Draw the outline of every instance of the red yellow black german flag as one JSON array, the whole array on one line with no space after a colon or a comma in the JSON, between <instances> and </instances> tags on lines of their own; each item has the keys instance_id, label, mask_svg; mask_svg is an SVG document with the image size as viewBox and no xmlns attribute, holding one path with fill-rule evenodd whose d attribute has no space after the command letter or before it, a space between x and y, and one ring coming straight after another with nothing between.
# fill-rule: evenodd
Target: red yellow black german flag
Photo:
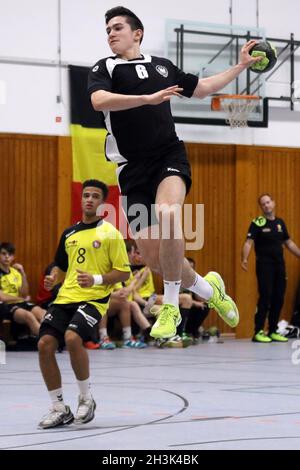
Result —
<instances>
[{"instance_id":1,"label":"red yellow black german flag","mask_svg":"<svg viewBox=\"0 0 300 470\"><path fill-rule=\"evenodd\" d=\"M73 168L72 199L72 222L74 223L81 219L81 206L80 202L81 198L82 183L88 179L97 179L103 181L109 188L109 194L107 203L112 204L116 209L119 214L119 192L116 175L116 165L106 160L104 149L105 140L107 133L104 124L102 114L93 110L87 90L87 79L89 70L87 67L71 66L69 68L71 99L71 125Z\"/></svg>"}]
</instances>

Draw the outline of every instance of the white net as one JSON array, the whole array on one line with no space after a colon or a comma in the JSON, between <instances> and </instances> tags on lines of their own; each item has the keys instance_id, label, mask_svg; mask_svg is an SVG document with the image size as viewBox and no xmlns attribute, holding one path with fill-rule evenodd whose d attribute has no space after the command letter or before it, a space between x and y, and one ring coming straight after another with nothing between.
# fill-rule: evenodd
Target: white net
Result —
<instances>
[{"instance_id":1,"label":"white net","mask_svg":"<svg viewBox=\"0 0 300 470\"><path fill-rule=\"evenodd\" d=\"M247 122L250 114L254 109L259 101L255 98L239 98L234 98L236 99L228 98L223 98L221 101L221 106L227 115L226 123L230 125L231 128L241 128L249 126Z\"/></svg>"}]
</instances>

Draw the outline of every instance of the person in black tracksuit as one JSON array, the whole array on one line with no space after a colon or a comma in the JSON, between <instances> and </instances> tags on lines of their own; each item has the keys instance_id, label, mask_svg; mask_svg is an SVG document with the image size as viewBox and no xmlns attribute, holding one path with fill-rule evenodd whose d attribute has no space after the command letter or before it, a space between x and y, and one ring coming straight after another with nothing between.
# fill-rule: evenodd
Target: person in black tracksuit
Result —
<instances>
[{"instance_id":1,"label":"person in black tracksuit","mask_svg":"<svg viewBox=\"0 0 300 470\"><path fill-rule=\"evenodd\" d=\"M256 257L256 272L258 284L259 296L255 318L255 330L253 341L257 342L268 343L272 341L285 342L288 340L276 332L281 310L283 305L286 286L286 276L285 263L283 253L283 244L295 255L300 257L300 250L297 246L290 238L285 222L280 218L276 217L274 212L275 206L275 202L269 194L264 194L259 197L258 202L262 210L263 214L252 221L249 228L246 241L243 246L242 253L242 268L247 271L247 260L254 242ZM268 336L264 332L264 326L268 315L269 329Z\"/></svg>"}]
</instances>

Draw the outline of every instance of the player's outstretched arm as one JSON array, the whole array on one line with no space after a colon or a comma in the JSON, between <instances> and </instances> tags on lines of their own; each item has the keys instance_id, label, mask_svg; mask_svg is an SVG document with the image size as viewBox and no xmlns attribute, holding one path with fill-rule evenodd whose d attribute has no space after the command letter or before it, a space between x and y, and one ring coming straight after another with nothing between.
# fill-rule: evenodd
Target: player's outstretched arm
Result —
<instances>
[{"instance_id":1,"label":"player's outstretched arm","mask_svg":"<svg viewBox=\"0 0 300 470\"><path fill-rule=\"evenodd\" d=\"M158 105L166 101L170 101L172 96L181 96L180 92L184 90L176 85L165 89L149 95L143 95L139 96L133 95L125 95L113 93L102 90L99 90L91 94L91 101L93 106L96 111L120 111L140 107L146 105Z\"/></svg>"},{"instance_id":2,"label":"player's outstretched arm","mask_svg":"<svg viewBox=\"0 0 300 470\"><path fill-rule=\"evenodd\" d=\"M257 62L263 59L263 56L253 57L249 54L249 52L257 42L256 40L249 40L242 48L240 54L239 63L227 70L218 74L203 79L199 79L198 84L194 92L193 97L202 98L217 92L221 90L235 79L246 69L256 62Z\"/></svg>"}]
</instances>

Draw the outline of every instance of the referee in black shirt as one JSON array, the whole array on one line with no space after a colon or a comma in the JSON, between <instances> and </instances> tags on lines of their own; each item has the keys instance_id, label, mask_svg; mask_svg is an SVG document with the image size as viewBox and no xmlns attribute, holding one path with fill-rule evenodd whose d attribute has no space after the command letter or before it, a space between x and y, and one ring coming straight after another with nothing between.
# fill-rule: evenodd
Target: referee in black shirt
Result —
<instances>
[{"instance_id":1,"label":"referee in black shirt","mask_svg":"<svg viewBox=\"0 0 300 470\"><path fill-rule=\"evenodd\" d=\"M281 310L284 302L284 297L286 286L286 278L285 263L283 253L283 244L287 247L291 253L300 258L300 250L297 246L290 238L285 223L282 219L275 216L275 202L269 194L263 194L259 197L258 202L263 214L252 221L248 231L247 239L242 249L242 268L247 272L247 260L254 242L256 257L256 272L258 284L259 296L255 318L255 332L253 338L253 342L268 343L272 341L281 342L285 342L289 340L276 332ZM264 332L264 326L268 315L269 327L268 336Z\"/></svg>"},{"instance_id":2,"label":"referee in black shirt","mask_svg":"<svg viewBox=\"0 0 300 470\"><path fill-rule=\"evenodd\" d=\"M144 33L143 24L133 12L123 7L115 7L105 13L107 37L113 56L99 60L89 72L88 89L94 109L103 113L108 133L105 150L107 159L118 164L117 175L123 199L123 207L140 251L146 263L152 270L160 273L164 280L164 300L159 317L150 334L156 338L168 338L176 334L176 325L180 323L180 315L178 304L181 284L199 296L218 312L225 322L234 327L238 324L239 318L237 307L231 298L226 295L223 281L218 273L210 273L204 278L193 271L187 260L184 260L184 242L179 214L191 185L190 167L183 142L178 139L170 107L170 101L173 96L179 96L203 98L222 89L253 63L262 59L250 57L249 51L257 41L246 42L241 51L239 63L226 71L211 77L199 80L197 76L182 72L168 59L142 54L140 48ZM169 236L164 237L162 227L169 226Z\"/></svg>"}]
</instances>

